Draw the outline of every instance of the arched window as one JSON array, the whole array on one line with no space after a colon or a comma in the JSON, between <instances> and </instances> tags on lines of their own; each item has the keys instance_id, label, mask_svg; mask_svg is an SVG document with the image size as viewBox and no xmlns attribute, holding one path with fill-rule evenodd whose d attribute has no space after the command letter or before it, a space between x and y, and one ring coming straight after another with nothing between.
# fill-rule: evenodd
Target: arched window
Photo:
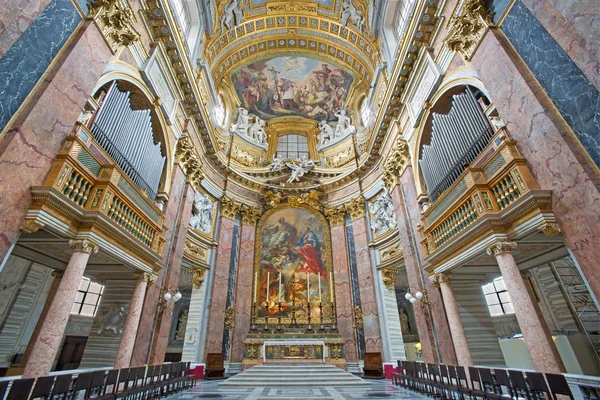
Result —
<instances>
[{"instance_id":1,"label":"arched window","mask_svg":"<svg viewBox=\"0 0 600 400\"><path fill-rule=\"evenodd\" d=\"M218 99L218 103L214 109L214 113L215 119L216 122L219 127L223 128L225 124L226 111L221 97L219 95Z\"/></svg>"},{"instance_id":2,"label":"arched window","mask_svg":"<svg viewBox=\"0 0 600 400\"><path fill-rule=\"evenodd\" d=\"M187 36L191 23L190 13L187 8L186 1L184 0L173 0L174 9L176 17L185 36Z\"/></svg>"},{"instance_id":3,"label":"arched window","mask_svg":"<svg viewBox=\"0 0 600 400\"><path fill-rule=\"evenodd\" d=\"M307 138L301 135L290 134L283 136L279 137L277 147L277 157L284 159L290 158L294 156L301 159L305 156L309 158L309 152Z\"/></svg>"},{"instance_id":4,"label":"arched window","mask_svg":"<svg viewBox=\"0 0 600 400\"><path fill-rule=\"evenodd\" d=\"M394 18L394 25L396 37L399 39L402 35L408 24L408 20L412 11L415 1L416 0L399 0L396 8L396 12Z\"/></svg>"},{"instance_id":5,"label":"arched window","mask_svg":"<svg viewBox=\"0 0 600 400\"><path fill-rule=\"evenodd\" d=\"M372 115L372 111L368 103L368 99L366 97L362 102L360 109L360 111L361 123L363 127L368 127L371 121Z\"/></svg>"}]
</instances>

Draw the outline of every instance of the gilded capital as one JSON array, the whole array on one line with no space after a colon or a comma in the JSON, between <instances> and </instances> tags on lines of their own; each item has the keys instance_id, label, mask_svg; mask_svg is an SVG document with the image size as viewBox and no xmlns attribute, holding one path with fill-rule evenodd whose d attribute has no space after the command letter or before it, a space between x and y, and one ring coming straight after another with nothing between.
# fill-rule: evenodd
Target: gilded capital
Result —
<instances>
[{"instance_id":1,"label":"gilded capital","mask_svg":"<svg viewBox=\"0 0 600 400\"><path fill-rule=\"evenodd\" d=\"M398 268L386 268L381 270L382 281L383 281L385 286L389 291L394 290L394 287L397 281L396 277L398 272Z\"/></svg>"},{"instance_id":2,"label":"gilded capital","mask_svg":"<svg viewBox=\"0 0 600 400\"><path fill-rule=\"evenodd\" d=\"M382 177L384 183L388 189L392 189L399 181L400 176L404 170L410 163L410 157L408 145L406 141L398 137L393 149L392 149L384 166Z\"/></svg>"},{"instance_id":3,"label":"gilded capital","mask_svg":"<svg viewBox=\"0 0 600 400\"><path fill-rule=\"evenodd\" d=\"M561 231L557 223L547 223L542 227L538 229L543 233L548 236L553 236L557 235L561 233Z\"/></svg>"},{"instance_id":4,"label":"gilded capital","mask_svg":"<svg viewBox=\"0 0 600 400\"><path fill-rule=\"evenodd\" d=\"M195 289L200 289L201 285L205 278L207 269L203 268L193 268L189 270L192 276L189 281L190 282L192 283Z\"/></svg>"},{"instance_id":5,"label":"gilded capital","mask_svg":"<svg viewBox=\"0 0 600 400\"><path fill-rule=\"evenodd\" d=\"M452 274L448 273L436 273L434 277L434 281L438 286L443 283L450 284L452 278Z\"/></svg>"},{"instance_id":6,"label":"gilded capital","mask_svg":"<svg viewBox=\"0 0 600 400\"><path fill-rule=\"evenodd\" d=\"M75 252L84 252L89 254L96 253L97 253L99 249L97 245L86 239L82 240L75 240L73 239L69 241L69 245L73 250Z\"/></svg>"},{"instance_id":7,"label":"gilded capital","mask_svg":"<svg viewBox=\"0 0 600 400\"><path fill-rule=\"evenodd\" d=\"M365 199L360 195L349 202L345 204L346 209L351 216L353 221L365 216L366 211L365 206Z\"/></svg>"},{"instance_id":8,"label":"gilded capital","mask_svg":"<svg viewBox=\"0 0 600 400\"><path fill-rule=\"evenodd\" d=\"M333 207L324 210L324 214L329 221L331 226L336 226L340 225L344 223L346 214L346 210L345 206L342 205Z\"/></svg>"},{"instance_id":9,"label":"gilded capital","mask_svg":"<svg viewBox=\"0 0 600 400\"><path fill-rule=\"evenodd\" d=\"M191 140L188 135L182 135L178 141L175 153L175 162L181 166L185 172L187 181L193 186L195 190L199 190L202 181L204 177L204 173L202 171L203 164L193 147Z\"/></svg>"},{"instance_id":10,"label":"gilded capital","mask_svg":"<svg viewBox=\"0 0 600 400\"><path fill-rule=\"evenodd\" d=\"M487 249L487 254L491 256L492 255L496 256L507 253L510 253L518 247L517 243L513 242L499 242Z\"/></svg>"},{"instance_id":11,"label":"gilded capital","mask_svg":"<svg viewBox=\"0 0 600 400\"><path fill-rule=\"evenodd\" d=\"M254 226L260 218L262 214L262 210L258 208L244 205L241 206L240 212L243 225L249 225Z\"/></svg>"},{"instance_id":12,"label":"gilded capital","mask_svg":"<svg viewBox=\"0 0 600 400\"><path fill-rule=\"evenodd\" d=\"M134 273L134 277L137 281L141 281L145 282L150 286L156 281L157 277L154 275L148 272L142 271L138 271Z\"/></svg>"},{"instance_id":13,"label":"gilded capital","mask_svg":"<svg viewBox=\"0 0 600 400\"><path fill-rule=\"evenodd\" d=\"M242 206L240 203L224 195L221 201L221 215L232 220L236 217Z\"/></svg>"},{"instance_id":14,"label":"gilded capital","mask_svg":"<svg viewBox=\"0 0 600 400\"><path fill-rule=\"evenodd\" d=\"M449 33L443 42L452 50L460 52L466 60L470 60L477 47L483 38L486 32L488 27L492 22L491 14L487 10L484 0L466 0L463 5L461 11L450 19L448 29Z\"/></svg>"},{"instance_id":15,"label":"gilded capital","mask_svg":"<svg viewBox=\"0 0 600 400\"><path fill-rule=\"evenodd\" d=\"M95 21L103 35L114 52L120 46L129 46L139 39L139 33L134 29L135 16L128 3L117 0L94 0L89 6L89 15Z\"/></svg>"}]
</instances>

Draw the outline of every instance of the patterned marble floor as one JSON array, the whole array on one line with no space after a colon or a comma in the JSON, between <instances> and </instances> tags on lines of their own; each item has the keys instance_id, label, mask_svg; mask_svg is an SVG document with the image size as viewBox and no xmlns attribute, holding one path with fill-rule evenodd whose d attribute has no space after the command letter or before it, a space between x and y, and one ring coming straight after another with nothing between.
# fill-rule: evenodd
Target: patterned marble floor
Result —
<instances>
[{"instance_id":1,"label":"patterned marble floor","mask_svg":"<svg viewBox=\"0 0 600 400\"><path fill-rule=\"evenodd\" d=\"M197 387L191 390L174 395L167 398L169 400L198 399L208 399L212 398L219 399L252 400L331 400L362 399L377 399L381 398L392 399L418 400L430 398L393 385L390 381L383 380L372 382L369 388L337 387L311 387L289 388L266 387L248 388L219 388L217 381L199 381Z\"/></svg>"}]
</instances>

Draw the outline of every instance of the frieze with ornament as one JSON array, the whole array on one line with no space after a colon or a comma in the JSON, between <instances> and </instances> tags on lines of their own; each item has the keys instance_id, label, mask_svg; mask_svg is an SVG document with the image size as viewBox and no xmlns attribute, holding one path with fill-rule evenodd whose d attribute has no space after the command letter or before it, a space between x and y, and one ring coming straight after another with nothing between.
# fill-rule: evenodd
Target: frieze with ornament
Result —
<instances>
[{"instance_id":1,"label":"frieze with ornament","mask_svg":"<svg viewBox=\"0 0 600 400\"><path fill-rule=\"evenodd\" d=\"M448 28L449 32L444 42L450 49L459 52L466 60L470 59L487 31L488 27L492 24L492 15L487 11L487 7L484 0L466 0L458 14L453 16L449 22Z\"/></svg>"},{"instance_id":2,"label":"frieze with ornament","mask_svg":"<svg viewBox=\"0 0 600 400\"><path fill-rule=\"evenodd\" d=\"M114 53L119 46L129 46L139 39L139 35L132 24L137 22L136 18L128 3L120 0L95 0L88 5L90 17L94 19L103 35Z\"/></svg>"}]
</instances>

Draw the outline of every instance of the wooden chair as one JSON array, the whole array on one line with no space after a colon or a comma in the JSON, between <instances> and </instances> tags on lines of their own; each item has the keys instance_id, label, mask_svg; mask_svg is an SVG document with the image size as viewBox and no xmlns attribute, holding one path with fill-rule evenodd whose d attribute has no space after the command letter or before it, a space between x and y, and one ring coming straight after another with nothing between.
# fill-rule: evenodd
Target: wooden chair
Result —
<instances>
[{"instance_id":1,"label":"wooden chair","mask_svg":"<svg viewBox=\"0 0 600 400\"><path fill-rule=\"evenodd\" d=\"M222 353L208 353L206 356L206 370L205 379L220 379L224 378L224 374L225 370L224 365L224 357Z\"/></svg>"},{"instance_id":2,"label":"wooden chair","mask_svg":"<svg viewBox=\"0 0 600 400\"><path fill-rule=\"evenodd\" d=\"M554 374L546 373L545 375L551 392L555 400L557 399L557 394L565 395L572 399L573 399L573 395L570 388L564 375L558 374Z\"/></svg>"},{"instance_id":3,"label":"wooden chair","mask_svg":"<svg viewBox=\"0 0 600 400\"><path fill-rule=\"evenodd\" d=\"M78 396L80 391L85 390L85 394L87 395L91 385L94 373L95 372L86 372L78 375L76 379L71 398L71 400L75 400Z\"/></svg>"},{"instance_id":4,"label":"wooden chair","mask_svg":"<svg viewBox=\"0 0 600 400\"><path fill-rule=\"evenodd\" d=\"M496 382L500 388L502 396L508 399L513 399L513 388L510 381L506 370L502 369L494 369L494 375L496 379ZM506 396L502 390L503 386L505 388Z\"/></svg>"},{"instance_id":5,"label":"wooden chair","mask_svg":"<svg viewBox=\"0 0 600 400\"><path fill-rule=\"evenodd\" d=\"M9 382L8 380L4 381L1 381L0 384L0 399L3 399L7 390Z\"/></svg>"},{"instance_id":6,"label":"wooden chair","mask_svg":"<svg viewBox=\"0 0 600 400\"><path fill-rule=\"evenodd\" d=\"M531 399L531 394L529 393L529 389L525 380L522 371L510 370L508 372L510 379L514 392L513 394L516 396L523 397L527 399Z\"/></svg>"},{"instance_id":7,"label":"wooden chair","mask_svg":"<svg viewBox=\"0 0 600 400\"><path fill-rule=\"evenodd\" d=\"M551 398L550 391L542 373L534 372L526 372L527 382L529 385L530 390L535 398L546 398L545 396L550 399Z\"/></svg>"},{"instance_id":8,"label":"wooden chair","mask_svg":"<svg viewBox=\"0 0 600 400\"><path fill-rule=\"evenodd\" d=\"M384 379L383 368L383 361L382 356L380 352L375 352L373 353L364 353L364 365L363 369L365 378L378 379Z\"/></svg>"},{"instance_id":9,"label":"wooden chair","mask_svg":"<svg viewBox=\"0 0 600 400\"><path fill-rule=\"evenodd\" d=\"M29 399L35 399L39 398L48 399L52 391L53 383L54 385L55 376L44 376L46 377L41 377L36 380L35 385Z\"/></svg>"},{"instance_id":10,"label":"wooden chair","mask_svg":"<svg viewBox=\"0 0 600 400\"><path fill-rule=\"evenodd\" d=\"M483 389L479 372L479 369L475 367L468 367L469 375L471 383L472 389L470 395L472 397L478 397L485 398L485 392Z\"/></svg>"},{"instance_id":11,"label":"wooden chair","mask_svg":"<svg viewBox=\"0 0 600 400\"><path fill-rule=\"evenodd\" d=\"M28 378L24 379L18 379L13 381L8 394L5 400L19 400L28 399L30 393L34 383L35 378Z\"/></svg>"},{"instance_id":12,"label":"wooden chair","mask_svg":"<svg viewBox=\"0 0 600 400\"><path fill-rule=\"evenodd\" d=\"M484 368L479 368L479 373L485 394L485 398L490 399L502 399L501 388L496 384L494 380L490 369Z\"/></svg>"},{"instance_id":13,"label":"wooden chair","mask_svg":"<svg viewBox=\"0 0 600 400\"><path fill-rule=\"evenodd\" d=\"M54 399L59 399L64 400L67 396L71 386L73 379L72 374L65 374L61 375L58 375L55 381L53 389L52 387L51 399L56 400Z\"/></svg>"}]
</instances>

